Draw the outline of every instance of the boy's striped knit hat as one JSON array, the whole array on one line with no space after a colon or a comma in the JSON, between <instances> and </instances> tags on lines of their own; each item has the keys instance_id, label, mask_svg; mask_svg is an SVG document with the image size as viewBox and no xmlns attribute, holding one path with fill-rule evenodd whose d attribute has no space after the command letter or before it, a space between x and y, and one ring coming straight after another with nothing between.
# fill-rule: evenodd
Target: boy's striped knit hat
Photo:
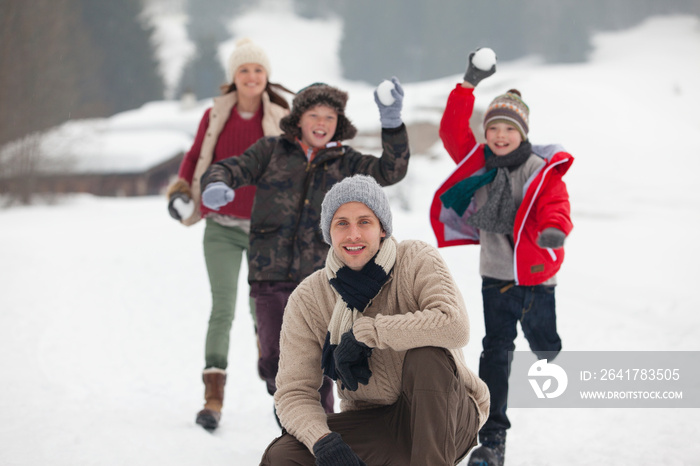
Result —
<instances>
[{"instance_id":1,"label":"boy's striped knit hat","mask_svg":"<svg viewBox=\"0 0 700 466\"><path fill-rule=\"evenodd\" d=\"M511 89L504 94L496 97L489 106L484 117L484 131L493 123L501 121L516 127L520 133L524 141L528 139L529 125L529 108L524 102L521 97L521 93L516 89Z\"/></svg>"}]
</instances>

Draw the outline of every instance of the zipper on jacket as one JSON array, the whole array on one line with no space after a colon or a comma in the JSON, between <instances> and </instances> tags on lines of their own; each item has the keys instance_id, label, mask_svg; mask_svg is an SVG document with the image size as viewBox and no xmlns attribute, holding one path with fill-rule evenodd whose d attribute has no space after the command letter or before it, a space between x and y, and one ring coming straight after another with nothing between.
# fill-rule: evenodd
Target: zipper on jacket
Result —
<instances>
[{"instance_id":1,"label":"zipper on jacket","mask_svg":"<svg viewBox=\"0 0 700 466\"><path fill-rule=\"evenodd\" d=\"M296 255L297 257L296 251L298 248L298 230L300 222L304 212L304 208L309 194L309 187L313 177L312 162L307 159L306 174L304 182L304 187L302 195L300 198L297 217L293 232L292 256L292 260L287 271L287 276L290 280L293 278L291 272Z\"/></svg>"},{"instance_id":2,"label":"zipper on jacket","mask_svg":"<svg viewBox=\"0 0 700 466\"><path fill-rule=\"evenodd\" d=\"M309 187L313 178L314 172L313 167L320 167L320 164L315 164L307 158L306 174L303 192L299 202L298 214L293 232L293 253L294 255L297 248L298 234L298 230L302 215L303 215L307 199L310 198ZM324 176L324 182L323 186L325 186L325 171L327 171L327 163L331 160L341 157L344 153L343 149L337 157L333 157L323 162ZM323 151L319 151L314 158L314 160L320 160L321 152ZM291 279L291 264L290 262L290 267L287 271L287 277Z\"/></svg>"},{"instance_id":3,"label":"zipper on jacket","mask_svg":"<svg viewBox=\"0 0 700 466\"><path fill-rule=\"evenodd\" d=\"M307 161L305 172L309 173L311 166L312 160L311 156L312 157L314 151L312 147L310 147L307 149L307 153L305 154Z\"/></svg>"},{"instance_id":4,"label":"zipper on jacket","mask_svg":"<svg viewBox=\"0 0 700 466\"><path fill-rule=\"evenodd\" d=\"M550 256L552 260L552 261L556 261L557 259L556 255L553 249L551 248L546 248L546 249Z\"/></svg>"},{"instance_id":5,"label":"zipper on jacket","mask_svg":"<svg viewBox=\"0 0 700 466\"><path fill-rule=\"evenodd\" d=\"M515 283L519 285L518 266L518 251L522 234L526 221L529 216L535 201L538 197L546 177L548 177L552 169L561 164L569 161L569 157L552 164L543 166L540 171L536 172L539 174L544 169L544 173L526 209L526 211L518 232L516 245L513 251L513 268L515 280ZM553 261L557 260L556 255L551 248L546 248ZM529 189L529 185L534 179L534 177L527 181L527 189ZM525 192L525 187L523 191Z\"/></svg>"}]
</instances>

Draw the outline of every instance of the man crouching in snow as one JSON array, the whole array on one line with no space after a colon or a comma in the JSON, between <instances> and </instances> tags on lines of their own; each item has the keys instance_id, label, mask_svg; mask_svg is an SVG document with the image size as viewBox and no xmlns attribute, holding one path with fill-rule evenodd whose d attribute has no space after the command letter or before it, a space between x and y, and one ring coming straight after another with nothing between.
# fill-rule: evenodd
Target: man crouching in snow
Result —
<instances>
[{"instance_id":1,"label":"man crouching in snow","mask_svg":"<svg viewBox=\"0 0 700 466\"><path fill-rule=\"evenodd\" d=\"M430 465L457 464L477 442L477 432L486 419L489 408L488 388L466 365L461 348L469 341L469 320L463 299L445 263L435 248L421 241L409 240L398 243L392 235L392 217L387 197L373 178L358 174L334 185L323 199L320 224L324 240L331 245L324 268L307 277L290 296L284 316L280 342L281 351L275 397L277 413L284 428L283 435L272 442L263 455L261 465L373 465L377 464ZM335 380L341 402L341 413L326 414L320 402L319 390L325 374Z\"/></svg>"}]
</instances>

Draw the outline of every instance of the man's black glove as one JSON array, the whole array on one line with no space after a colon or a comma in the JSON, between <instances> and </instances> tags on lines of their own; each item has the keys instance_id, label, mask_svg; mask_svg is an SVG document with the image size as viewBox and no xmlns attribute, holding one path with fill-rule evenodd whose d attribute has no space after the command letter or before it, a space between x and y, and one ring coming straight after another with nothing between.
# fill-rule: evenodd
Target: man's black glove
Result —
<instances>
[{"instance_id":1,"label":"man's black glove","mask_svg":"<svg viewBox=\"0 0 700 466\"><path fill-rule=\"evenodd\" d=\"M313 452L316 458L315 462L316 466L367 466L342 439L340 435L336 432L332 432L316 442L313 446Z\"/></svg>"},{"instance_id":2,"label":"man's black glove","mask_svg":"<svg viewBox=\"0 0 700 466\"><path fill-rule=\"evenodd\" d=\"M469 56L468 64L467 69L464 76L464 80L476 87L479 82L488 77L492 75L496 72L496 66L495 62L490 69L484 70L478 67L473 63L473 59L475 55L481 48L477 48L476 50L471 52Z\"/></svg>"},{"instance_id":3,"label":"man's black glove","mask_svg":"<svg viewBox=\"0 0 700 466\"><path fill-rule=\"evenodd\" d=\"M542 248L551 248L555 249L563 247L566 236L562 231L558 229L553 227L549 227L542 231L539 236L537 240L537 244Z\"/></svg>"},{"instance_id":4,"label":"man's black glove","mask_svg":"<svg viewBox=\"0 0 700 466\"><path fill-rule=\"evenodd\" d=\"M334 356L336 372L345 389L352 391L356 391L359 383L367 385L372 374L369 368L369 358L373 350L365 344L357 341L351 329L341 336L341 340L334 352Z\"/></svg>"}]
</instances>

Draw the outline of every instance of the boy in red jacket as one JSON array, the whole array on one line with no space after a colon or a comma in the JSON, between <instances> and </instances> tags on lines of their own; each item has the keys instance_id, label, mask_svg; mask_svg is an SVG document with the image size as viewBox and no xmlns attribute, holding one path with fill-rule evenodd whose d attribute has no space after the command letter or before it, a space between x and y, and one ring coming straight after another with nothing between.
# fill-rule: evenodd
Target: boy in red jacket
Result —
<instances>
[{"instance_id":1,"label":"boy in red jacket","mask_svg":"<svg viewBox=\"0 0 700 466\"><path fill-rule=\"evenodd\" d=\"M445 148L459 166L436 192L431 208L431 222L439 247L467 244L481 244L480 269L486 333L480 361L479 375L487 384L491 393L491 406L488 420L479 432L480 446L471 455L469 465L501 466L504 461L506 430L511 426L506 414L511 357L519 321L532 350L537 356L552 359L561 349L561 341L556 329L554 288L556 283L555 275L564 260L564 240L572 229L568 193L562 178L573 161L573 157L556 146L532 146L528 139L529 110L519 91L513 89L493 99L484 117L485 144L478 144L469 124L474 104L473 88L483 79L495 73L496 62L488 69L481 69L473 63L476 51L471 53L464 79L450 94L440 125L440 135Z\"/></svg>"}]
</instances>

